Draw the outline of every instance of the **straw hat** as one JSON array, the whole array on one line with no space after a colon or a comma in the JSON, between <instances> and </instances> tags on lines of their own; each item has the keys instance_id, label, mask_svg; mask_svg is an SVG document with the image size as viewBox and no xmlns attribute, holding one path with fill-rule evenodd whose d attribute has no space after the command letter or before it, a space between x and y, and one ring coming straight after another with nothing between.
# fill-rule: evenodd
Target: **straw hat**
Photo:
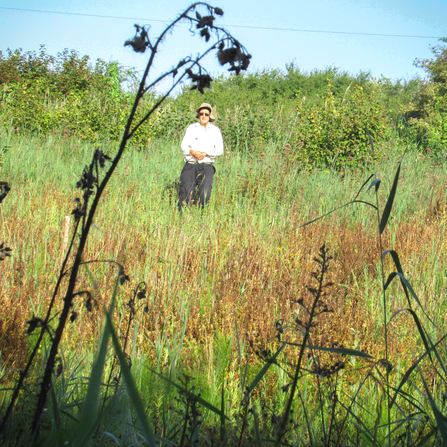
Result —
<instances>
[{"instance_id":1,"label":"straw hat","mask_svg":"<svg viewBox=\"0 0 447 447\"><path fill-rule=\"evenodd\" d=\"M212 111L212 107L210 104L206 103L202 103L196 110L196 117L199 118L199 114L200 110L205 109L209 110L210 114L209 121L211 122L215 121L215 117L213 115Z\"/></svg>"}]
</instances>

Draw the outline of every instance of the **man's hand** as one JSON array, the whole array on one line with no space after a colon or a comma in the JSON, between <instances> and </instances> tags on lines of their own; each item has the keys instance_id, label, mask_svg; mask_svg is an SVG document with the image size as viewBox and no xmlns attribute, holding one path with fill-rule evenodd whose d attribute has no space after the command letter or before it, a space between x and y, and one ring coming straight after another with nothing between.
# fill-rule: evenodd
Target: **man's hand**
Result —
<instances>
[{"instance_id":1,"label":"man's hand","mask_svg":"<svg viewBox=\"0 0 447 447\"><path fill-rule=\"evenodd\" d=\"M205 152L197 151L191 149L189 152L189 154L194 156L197 160L202 160L207 154Z\"/></svg>"}]
</instances>

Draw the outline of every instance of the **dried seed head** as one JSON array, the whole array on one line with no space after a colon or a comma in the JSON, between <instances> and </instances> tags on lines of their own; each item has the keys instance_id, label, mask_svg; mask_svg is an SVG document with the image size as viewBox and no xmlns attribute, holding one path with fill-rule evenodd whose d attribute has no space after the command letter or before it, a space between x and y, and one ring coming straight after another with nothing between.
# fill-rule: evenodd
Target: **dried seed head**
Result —
<instances>
[{"instance_id":1,"label":"dried seed head","mask_svg":"<svg viewBox=\"0 0 447 447\"><path fill-rule=\"evenodd\" d=\"M6 196L10 190L11 189L8 183L6 182L1 181L0 184L0 204L2 201Z\"/></svg>"},{"instance_id":2,"label":"dried seed head","mask_svg":"<svg viewBox=\"0 0 447 447\"><path fill-rule=\"evenodd\" d=\"M131 39L125 40L124 46L132 46L133 50L139 53L144 53L149 46L150 48L150 43L148 34L145 28L135 24L136 32L135 36Z\"/></svg>"},{"instance_id":3,"label":"dried seed head","mask_svg":"<svg viewBox=\"0 0 447 447\"><path fill-rule=\"evenodd\" d=\"M129 275L125 274L124 269L122 266L120 266L119 271L119 281L122 286L126 281L130 281Z\"/></svg>"},{"instance_id":4,"label":"dried seed head","mask_svg":"<svg viewBox=\"0 0 447 447\"><path fill-rule=\"evenodd\" d=\"M210 34L207 28L205 28L201 30L200 34L203 38L204 36L207 43L210 39Z\"/></svg>"},{"instance_id":5,"label":"dried seed head","mask_svg":"<svg viewBox=\"0 0 447 447\"><path fill-rule=\"evenodd\" d=\"M144 290L140 290L137 294L137 298L141 300L142 299L146 298L146 289L142 289Z\"/></svg>"},{"instance_id":6,"label":"dried seed head","mask_svg":"<svg viewBox=\"0 0 447 447\"><path fill-rule=\"evenodd\" d=\"M93 306L92 299L93 298L89 297L86 302L85 305L86 308L88 312L92 312Z\"/></svg>"},{"instance_id":7,"label":"dried seed head","mask_svg":"<svg viewBox=\"0 0 447 447\"><path fill-rule=\"evenodd\" d=\"M102 150L97 149L95 152L94 157L94 159L98 161L100 165L101 169L105 167L105 162L107 161L111 161L111 158L107 155L104 154Z\"/></svg>"},{"instance_id":8,"label":"dried seed head","mask_svg":"<svg viewBox=\"0 0 447 447\"><path fill-rule=\"evenodd\" d=\"M40 318L36 317L33 317L32 319L25 322L25 323L29 325L27 332L28 335L32 333L37 327L41 327L43 326L43 322Z\"/></svg>"},{"instance_id":9,"label":"dried seed head","mask_svg":"<svg viewBox=\"0 0 447 447\"><path fill-rule=\"evenodd\" d=\"M63 370L63 366L61 362L59 360L59 362L56 372L56 376L58 377L62 374Z\"/></svg>"},{"instance_id":10,"label":"dried seed head","mask_svg":"<svg viewBox=\"0 0 447 447\"><path fill-rule=\"evenodd\" d=\"M5 243L1 243L0 246L0 261L4 260L6 257L10 257L11 256L10 252L11 254L12 249L6 246Z\"/></svg>"},{"instance_id":11,"label":"dried seed head","mask_svg":"<svg viewBox=\"0 0 447 447\"><path fill-rule=\"evenodd\" d=\"M196 25L196 28L199 29L207 27L213 28L213 23L215 19L215 17L210 15L211 16L200 17L200 14L196 12L196 17L197 17L199 21Z\"/></svg>"}]
</instances>

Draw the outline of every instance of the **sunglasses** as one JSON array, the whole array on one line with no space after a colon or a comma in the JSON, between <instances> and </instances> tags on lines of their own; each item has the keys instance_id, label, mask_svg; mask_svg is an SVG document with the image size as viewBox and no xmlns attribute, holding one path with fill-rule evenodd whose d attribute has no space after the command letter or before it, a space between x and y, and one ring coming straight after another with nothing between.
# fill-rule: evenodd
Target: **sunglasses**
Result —
<instances>
[{"instance_id":1,"label":"sunglasses","mask_svg":"<svg viewBox=\"0 0 447 447\"><path fill-rule=\"evenodd\" d=\"M211 115L208 113L199 113L199 116L206 116L207 117Z\"/></svg>"}]
</instances>

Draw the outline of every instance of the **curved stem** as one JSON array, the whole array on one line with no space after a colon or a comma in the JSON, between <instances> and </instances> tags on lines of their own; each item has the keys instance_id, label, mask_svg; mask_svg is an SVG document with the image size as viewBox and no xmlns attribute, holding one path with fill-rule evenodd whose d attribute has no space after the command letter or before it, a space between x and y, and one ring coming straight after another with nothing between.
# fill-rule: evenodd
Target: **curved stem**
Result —
<instances>
[{"instance_id":1,"label":"curved stem","mask_svg":"<svg viewBox=\"0 0 447 447\"><path fill-rule=\"evenodd\" d=\"M383 305L384 327L385 354L385 358L386 386L387 404L388 432L388 443L391 447L391 432L390 399L389 370L388 365L389 365L388 358L388 336L387 334L388 330L386 300L385 279L384 264L384 260L382 255L383 251L383 246L382 235L380 231L380 224L381 222L379 210L378 192L375 188L376 203L378 223L380 252L381 268L382 291Z\"/></svg>"},{"instance_id":2,"label":"curved stem","mask_svg":"<svg viewBox=\"0 0 447 447\"><path fill-rule=\"evenodd\" d=\"M327 267L326 250L323 245L321 252L321 272L318 281L318 287L315 293L315 298L313 302L312 307L309 313L309 317L299 355L298 362L296 366L295 373L292 384L289 398L287 402L285 411L278 431L278 435L275 446L279 446L284 435L290 412L293 400L297 387L301 369L301 364L309 337L310 337L310 330L312 322L316 312L318 302L322 295L324 277Z\"/></svg>"}]
</instances>

